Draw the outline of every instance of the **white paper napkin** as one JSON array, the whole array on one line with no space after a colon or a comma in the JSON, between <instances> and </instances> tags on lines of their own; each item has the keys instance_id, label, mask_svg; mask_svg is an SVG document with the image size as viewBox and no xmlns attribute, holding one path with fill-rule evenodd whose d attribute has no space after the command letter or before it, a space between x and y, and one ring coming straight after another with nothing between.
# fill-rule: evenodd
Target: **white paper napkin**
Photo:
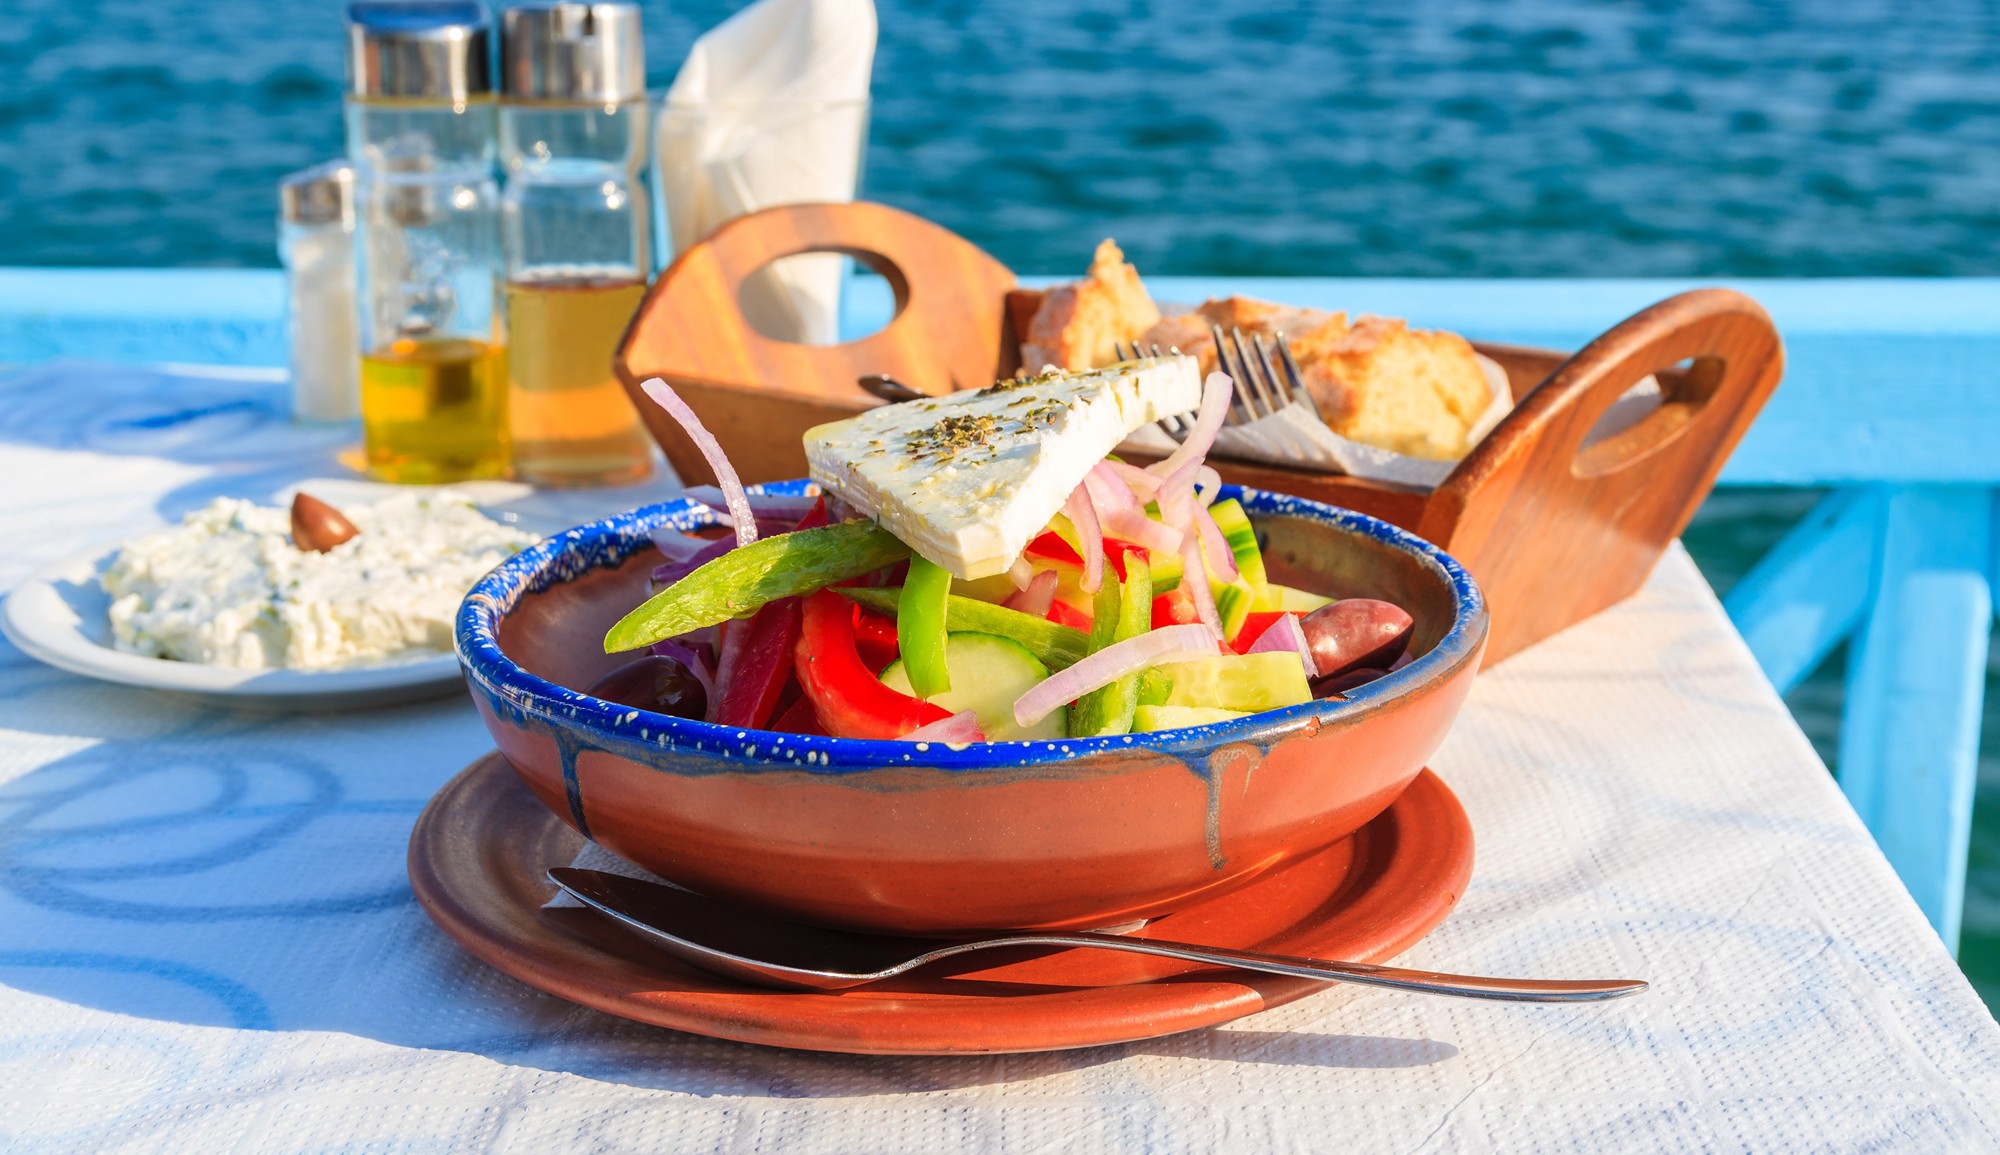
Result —
<instances>
[{"instance_id":1,"label":"white paper napkin","mask_svg":"<svg viewBox=\"0 0 2000 1155\"><path fill-rule=\"evenodd\" d=\"M1299 401L1266 418L1245 424L1223 426L1212 450L1217 456L1348 475L1430 489L1439 485L1457 467L1458 461L1417 458L1345 438L1328 428L1311 405ZM1586 445L1627 428L1658 406L1661 392L1657 380L1648 375L1616 402L1593 429ZM1476 355L1494 393L1491 401L1469 432L1468 447L1478 445L1511 410L1515 401L1504 368L1482 355ZM1168 453L1175 447L1173 441L1152 425L1136 432L1125 444L1137 452Z\"/></svg>"},{"instance_id":2,"label":"white paper napkin","mask_svg":"<svg viewBox=\"0 0 2000 1155\"><path fill-rule=\"evenodd\" d=\"M1221 455L1283 465L1341 472L1349 475L1434 489L1456 467L1457 461L1418 458L1345 438L1328 428L1310 404L1297 401L1272 416L1240 426L1225 426L1218 434L1214 450ZM1512 409L1513 397L1504 368L1484 356L1476 355L1493 394L1489 405L1469 432L1468 447L1475 445Z\"/></svg>"},{"instance_id":3,"label":"white paper napkin","mask_svg":"<svg viewBox=\"0 0 2000 1155\"><path fill-rule=\"evenodd\" d=\"M698 39L668 92L655 134L655 182L663 197L674 252L681 252L736 216L779 204L852 201L861 163L877 23L872 0L758 0ZM750 280L742 295L746 316L763 333L808 343L829 345L838 339L838 305L845 258L828 255L791 259Z\"/></svg>"},{"instance_id":4,"label":"white paper napkin","mask_svg":"<svg viewBox=\"0 0 2000 1155\"><path fill-rule=\"evenodd\" d=\"M615 854L592 841L586 840L568 865L574 869L593 870L671 886L675 884ZM544 909L580 908L586 905L559 887L544 904Z\"/></svg>"}]
</instances>

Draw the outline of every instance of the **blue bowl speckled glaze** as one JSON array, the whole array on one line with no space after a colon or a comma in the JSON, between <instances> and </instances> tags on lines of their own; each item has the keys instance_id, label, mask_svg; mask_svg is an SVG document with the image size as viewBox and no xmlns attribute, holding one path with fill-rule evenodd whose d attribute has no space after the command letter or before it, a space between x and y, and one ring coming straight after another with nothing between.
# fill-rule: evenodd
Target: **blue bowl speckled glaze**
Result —
<instances>
[{"instance_id":1,"label":"blue bowl speckled glaze","mask_svg":"<svg viewBox=\"0 0 2000 1155\"><path fill-rule=\"evenodd\" d=\"M544 803L586 836L680 884L818 923L913 933L1012 927L1089 926L1156 914L1344 838L1394 800L1442 739L1476 671L1488 627L1483 597L1468 573L1435 546L1377 519L1286 495L1227 487L1260 526L1273 578L1340 596L1379 596L1402 603L1417 619L1413 662L1347 695L1201 727L1117 737L960 745L830 738L715 726L612 704L577 691L632 656L601 653L602 632L645 597L654 529L696 530L716 524L710 509L684 500L646 507L560 533L505 562L470 591L457 617L456 645L475 703L510 762ZM775 494L810 492L802 481L759 487Z\"/></svg>"}]
</instances>

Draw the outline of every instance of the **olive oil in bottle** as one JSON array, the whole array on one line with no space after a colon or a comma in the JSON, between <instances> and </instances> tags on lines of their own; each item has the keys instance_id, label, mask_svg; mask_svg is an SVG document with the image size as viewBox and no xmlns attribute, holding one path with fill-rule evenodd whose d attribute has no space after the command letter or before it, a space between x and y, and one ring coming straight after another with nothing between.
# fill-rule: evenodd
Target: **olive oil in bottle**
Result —
<instances>
[{"instance_id":1,"label":"olive oil in bottle","mask_svg":"<svg viewBox=\"0 0 2000 1155\"><path fill-rule=\"evenodd\" d=\"M501 214L512 436L517 477L541 486L629 485L652 472L654 450L635 406L615 375L613 361L621 337L640 304L651 267L642 172L647 134L644 55L639 6L626 0L535 0L511 5L502 12L502 97L498 151L507 176Z\"/></svg>"},{"instance_id":2,"label":"olive oil in bottle","mask_svg":"<svg viewBox=\"0 0 2000 1155\"><path fill-rule=\"evenodd\" d=\"M388 0L349 0L349 86L345 100L349 158L358 172L360 401L369 473L391 482L424 484L506 476L508 469L504 329L498 312L500 193L492 171L497 152L497 110L491 64L491 18L478 0L446 0L417 4Z\"/></svg>"},{"instance_id":3,"label":"olive oil in bottle","mask_svg":"<svg viewBox=\"0 0 2000 1155\"><path fill-rule=\"evenodd\" d=\"M507 476L509 464L505 350L488 342L452 337L401 337L361 358L361 403L369 472L374 476L394 483L429 484Z\"/></svg>"},{"instance_id":4,"label":"olive oil in bottle","mask_svg":"<svg viewBox=\"0 0 2000 1155\"><path fill-rule=\"evenodd\" d=\"M614 485L640 481L652 471L651 444L633 404L612 369L616 347L644 294L645 282L629 276L543 275L508 283L504 292L509 336L509 405L515 471L524 481L551 486Z\"/></svg>"}]
</instances>

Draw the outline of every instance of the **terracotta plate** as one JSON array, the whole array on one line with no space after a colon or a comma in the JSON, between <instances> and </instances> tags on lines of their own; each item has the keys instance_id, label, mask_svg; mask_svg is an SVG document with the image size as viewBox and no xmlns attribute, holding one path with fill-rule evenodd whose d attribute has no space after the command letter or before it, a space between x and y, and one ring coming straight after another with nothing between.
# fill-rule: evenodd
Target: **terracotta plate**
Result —
<instances>
[{"instance_id":1,"label":"terracotta plate","mask_svg":"<svg viewBox=\"0 0 2000 1155\"><path fill-rule=\"evenodd\" d=\"M581 844L577 835L538 802L497 753L487 755L444 786L421 815L412 834L408 868L419 903L442 928L477 957L540 990L629 1019L715 1037L786 1047L851 1053L934 1054L1051 1050L1139 1040L1218 1024L1302 997L1331 984L1209 968L1176 961L1085 950L982 954L946 961L899 980L832 994L765 990L728 983L654 951L585 910L541 911L554 888L542 877L549 866L569 863ZM1156 920L1137 933L1178 940L1362 961L1385 961L1439 924L1462 893L1473 863L1472 831L1456 798L1434 774L1425 770L1393 806L1351 838L1233 892Z\"/></svg>"}]
</instances>

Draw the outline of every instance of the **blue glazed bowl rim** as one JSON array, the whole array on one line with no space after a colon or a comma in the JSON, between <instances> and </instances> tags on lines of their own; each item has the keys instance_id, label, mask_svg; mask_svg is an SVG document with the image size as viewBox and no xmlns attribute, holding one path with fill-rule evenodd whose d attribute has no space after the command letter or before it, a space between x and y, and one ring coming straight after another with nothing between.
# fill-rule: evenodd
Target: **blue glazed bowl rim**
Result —
<instances>
[{"instance_id":1,"label":"blue glazed bowl rim","mask_svg":"<svg viewBox=\"0 0 2000 1155\"><path fill-rule=\"evenodd\" d=\"M665 527L685 532L719 524L713 509L686 498L645 506L562 531L511 557L480 580L466 595L455 620L455 647L471 690L508 714L535 717L557 730L585 731L591 744L699 754L736 764L736 768L841 774L918 763L931 768L958 771L1016 769L1130 749L1184 758L1202 758L1227 743L1249 743L1261 747L1310 723L1349 724L1476 658L1489 625L1483 593L1463 566L1434 544L1378 518L1290 495L1227 485L1218 498L1237 497L1249 513L1302 517L1370 537L1417 557L1445 580L1452 593L1453 621L1433 648L1404 667L1349 692L1344 701L1321 700L1201 726L1120 736L962 744L826 737L722 726L645 711L596 698L537 677L508 658L498 645L498 627L523 596L625 561L636 551L653 548L650 530ZM818 492L811 483L799 480L748 487L754 493L798 495Z\"/></svg>"}]
</instances>

